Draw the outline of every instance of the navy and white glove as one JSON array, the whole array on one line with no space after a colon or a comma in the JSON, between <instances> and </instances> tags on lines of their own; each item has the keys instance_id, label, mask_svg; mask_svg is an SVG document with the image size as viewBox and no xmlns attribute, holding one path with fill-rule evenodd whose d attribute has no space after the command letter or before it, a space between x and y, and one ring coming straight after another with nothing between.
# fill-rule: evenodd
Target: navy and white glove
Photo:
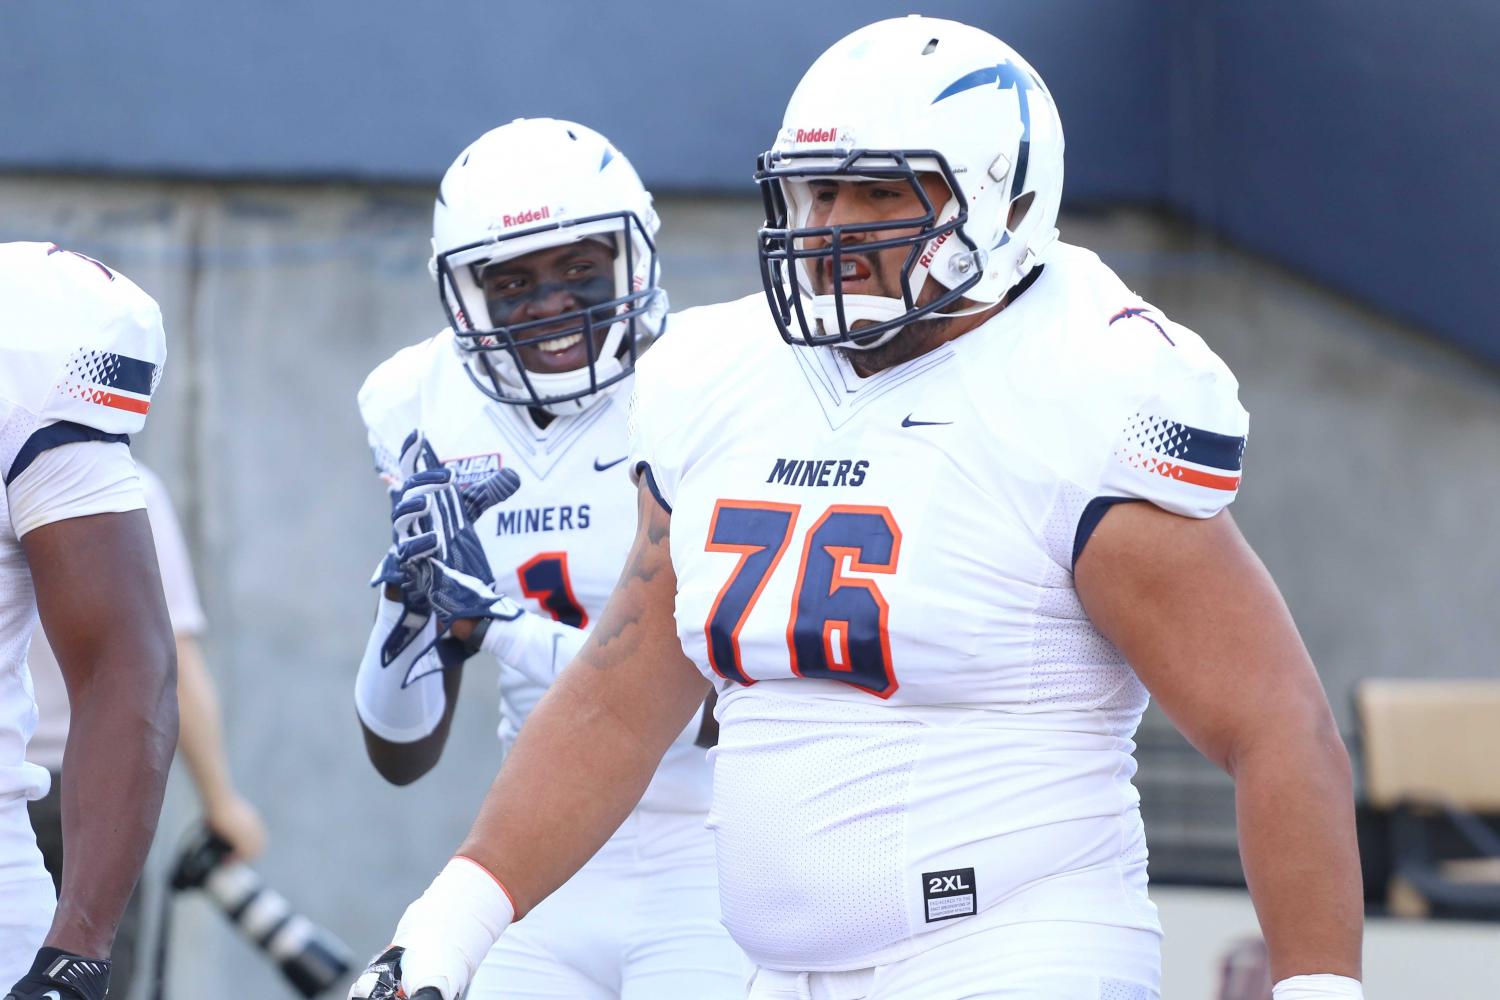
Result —
<instances>
[{"instance_id":1,"label":"navy and white glove","mask_svg":"<svg viewBox=\"0 0 1500 1000\"><path fill-rule=\"evenodd\" d=\"M87 958L50 947L43 947L38 952L29 972L9 990L3 1000L104 1000L107 992L111 966L108 960Z\"/></svg>"},{"instance_id":2,"label":"navy and white glove","mask_svg":"<svg viewBox=\"0 0 1500 1000\"><path fill-rule=\"evenodd\" d=\"M353 985L348 995L348 1000L402 1000L407 996L401 984L401 959L404 949L400 947L391 947L375 958ZM427 987L417 991L411 1000L460 1000L460 998L444 998L436 988Z\"/></svg>"},{"instance_id":3,"label":"navy and white glove","mask_svg":"<svg viewBox=\"0 0 1500 1000\"><path fill-rule=\"evenodd\" d=\"M420 584L437 618L440 635L446 634L454 622L461 619L515 619L522 613L521 609L494 589L495 579L473 524L487 509L512 495L521 483L514 469L502 469L470 489L460 490L454 482L452 470L441 468L420 470L405 481L392 513L397 559L403 574Z\"/></svg>"}]
</instances>

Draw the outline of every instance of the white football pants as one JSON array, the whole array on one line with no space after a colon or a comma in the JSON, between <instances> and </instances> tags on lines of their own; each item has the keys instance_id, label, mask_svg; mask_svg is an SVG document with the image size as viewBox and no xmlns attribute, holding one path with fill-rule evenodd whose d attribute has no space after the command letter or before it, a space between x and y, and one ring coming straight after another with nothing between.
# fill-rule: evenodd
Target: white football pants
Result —
<instances>
[{"instance_id":1,"label":"white football pants","mask_svg":"<svg viewBox=\"0 0 1500 1000\"><path fill-rule=\"evenodd\" d=\"M1054 921L994 927L949 941L904 960L870 969L841 972L784 972L756 969L748 1000L1160 1000L1160 938L1155 932L1097 924Z\"/></svg>"},{"instance_id":2,"label":"white football pants","mask_svg":"<svg viewBox=\"0 0 1500 1000\"><path fill-rule=\"evenodd\" d=\"M14 796L0 799L0 995L29 970L50 926L55 905L55 894L52 882L44 867L29 820L25 798Z\"/></svg>"},{"instance_id":3,"label":"white football pants","mask_svg":"<svg viewBox=\"0 0 1500 1000\"><path fill-rule=\"evenodd\" d=\"M506 931L480 966L465 1000L744 1000L750 964L721 925L713 838L701 814L636 811L602 850L564 886Z\"/></svg>"}]
</instances>

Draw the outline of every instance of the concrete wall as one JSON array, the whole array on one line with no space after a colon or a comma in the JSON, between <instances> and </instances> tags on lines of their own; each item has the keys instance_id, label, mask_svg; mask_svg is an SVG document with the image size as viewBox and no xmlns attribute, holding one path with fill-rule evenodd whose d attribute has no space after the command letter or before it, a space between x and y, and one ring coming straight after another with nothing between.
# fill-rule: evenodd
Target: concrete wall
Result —
<instances>
[{"instance_id":1,"label":"concrete wall","mask_svg":"<svg viewBox=\"0 0 1500 1000\"><path fill-rule=\"evenodd\" d=\"M138 453L164 473L186 522L209 615L211 665L222 683L233 762L246 790L265 810L276 840L261 869L295 901L365 952L380 946L404 903L422 887L461 837L496 767L493 673L472 669L448 754L438 771L407 790L387 787L365 762L349 694L372 608L365 580L385 543L385 499L372 474L352 396L367 370L395 349L434 331L441 317L425 268L428 192L418 188L202 184L13 178L0 180L0 239L53 239L117 265L160 299L172 345L166 377ZM1235 514L1283 587L1346 725L1349 688L1359 676L1494 676L1500 627L1494 608L1500 559L1500 381L1398 326L1266 263L1139 212L1067 217L1064 237L1096 248L1137 289L1204 335L1239 374L1252 425L1245 489ZM666 280L679 307L742 294L757 287L750 249L759 211L751 202L662 199ZM292 995L205 907L182 906L172 968L177 999ZM164 826L166 842L186 823L192 804L179 788Z\"/></svg>"}]
</instances>

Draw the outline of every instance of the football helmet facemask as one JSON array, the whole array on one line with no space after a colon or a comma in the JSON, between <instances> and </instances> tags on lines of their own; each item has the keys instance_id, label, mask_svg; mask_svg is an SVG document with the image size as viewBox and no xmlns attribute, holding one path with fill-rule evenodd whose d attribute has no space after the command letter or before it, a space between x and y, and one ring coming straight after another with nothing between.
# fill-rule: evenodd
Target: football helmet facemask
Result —
<instances>
[{"instance_id":1,"label":"football helmet facemask","mask_svg":"<svg viewBox=\"0 0 1500 1000\"><path fill-rule=\"evenodd\" d=\"M792 94L777 142L759 158L757 174L767 219L758 236L763 286L780 332L789 343L869 349L885 343L916 319L974 314L994 306L1029 273L1054 239L1063 178L1063 133L1054 102L1039 76L1012 48L986 32L956 22L914 15L870 24L837 42L813 64ZM813 204L811 183L819 180L906 182L925 211L909 219L816 227L807 225ZM836 279L829 294L817 294L811 275L821 265L837 276L846 257L901 246L909 247L900 272L901 297L845 294ZM925 172L941 176L949 194L945 204L934 204L918 177ZM942 288L929 302L918 304L929 279Z\"/></svg>"},{"instance_id":2,"label":"football helmet facemask","mask_svg":"<svg viewBox=\"0 0 1500 1000\"><path fill-rule=\"evenodd\" d=\"M441 181L434 210L432 271L461 357L473 383L496 402L536 407L558 416L589 408L597 396L630 375L639 354L662 329L668 308L653 237L660 226L650 197L629 161L600 134L576 123L550 119L519 119L482 135L458 156ZM519 310L507 310L488 299L482 278L488 268L543 250L586 241L595 241L608 248L614 264L608 278L563 286L577 308L541 318L510 321ZM587 361L570 371L538 370L526 365L521 349L559 342L581 336Z\"/></svg>"}]
</instances>

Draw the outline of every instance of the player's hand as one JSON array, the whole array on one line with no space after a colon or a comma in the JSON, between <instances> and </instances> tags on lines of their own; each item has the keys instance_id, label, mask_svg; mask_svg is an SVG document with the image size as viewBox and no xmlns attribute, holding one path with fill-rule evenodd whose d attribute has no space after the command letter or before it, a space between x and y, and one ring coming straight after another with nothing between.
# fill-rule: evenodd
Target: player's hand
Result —
<instances>
[{"instance_id":1,"label":"player's hand","mask_svg":"<svg viewBox=\"0 0 1500 1000\"><path fill-rule=\"evenodd\" d=\"M268 837L262 817L251 803L236 792L231 791L228 795L212 803L205 803L205 822L211 831L229 844L234 858L244 861L254 860L264 852Z\"/></svg>"},{"instance_id":2,"label":"player's hand","mask_svg":"<svg viewBox=\"0 0 1500 1000\"><path fill-rule=\"evenodd\" d=\"M353 985L348 996L348 1000L401 1000L408 997L402 977L402 959L405 949L398 947L392 947L374 959ZM435 987L423 987L410 996L410 1000L461 1000L457 997L447 997Z\"/></svg>"},{"instance_id":3,"label":"player's hand","mask_svg":"<svg viewBox=\"0 0 1500 1000\"><path fill-rule=\"evenodd\" d=\"M107 993L110 971L109 960L88 958L50 947L43 947L38 952L29 972L9 990L3 1000L103 1000Z\"/></svg>"},{"instance_id":4,"label":"player's hand","mask_svg":"<svg viewBox=\"0 0 1500 1000\"><path fill-rule=\"evenodd\" d=\"M419 471L403 483L400 500L393 510L393 524L397 538L397 555L404 573L420 583L438 619L440 635L448 632L456 620L493 619L514 620L522 610L494 589L494 577L473 524L488 508L510 496L520 485L519 475L505 468L470 489L461 491L454 482L451 470L443 468Z\"/></svg>"}]
</instances>

